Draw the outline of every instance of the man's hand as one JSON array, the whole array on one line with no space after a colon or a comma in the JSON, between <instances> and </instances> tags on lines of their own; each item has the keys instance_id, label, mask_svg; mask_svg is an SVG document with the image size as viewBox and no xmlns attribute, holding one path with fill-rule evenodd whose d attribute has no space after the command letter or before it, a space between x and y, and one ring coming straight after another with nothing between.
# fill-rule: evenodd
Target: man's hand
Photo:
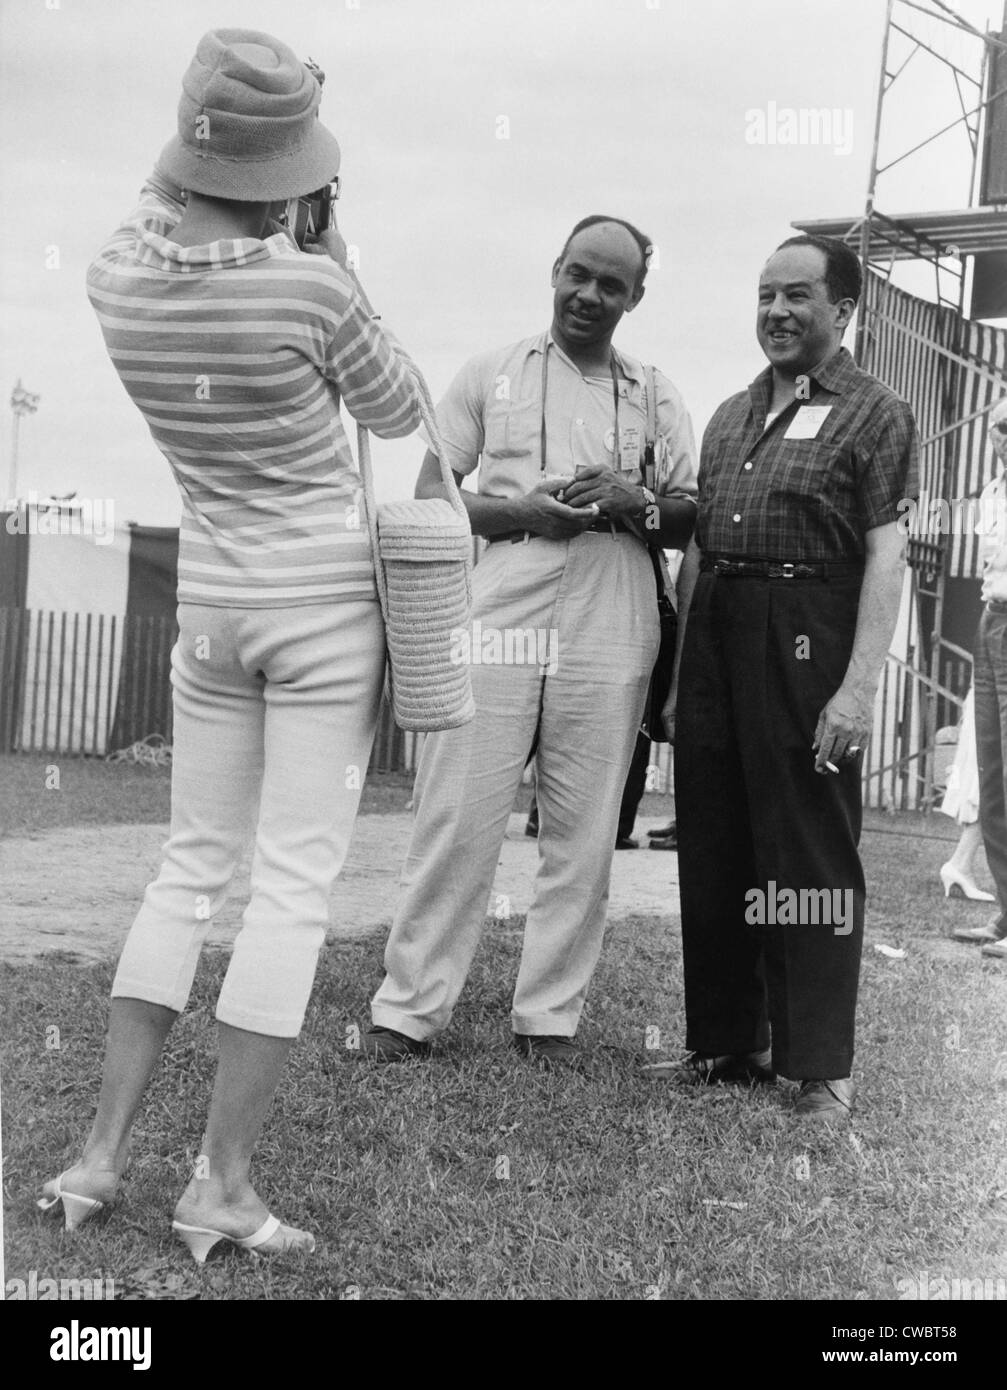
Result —
<instances>
[{"instance_id":1,"label":"man's hand","mask_svg":"<svg viewBox=\"0 0 1007 1390\"><path fill-rule=\"evenodd\" d=\"M577 508L589 507L593 504L598 507L602 515L622 520L639 517L645 504L641 486L626 478L607 465L594 465L577 469L575 480L565 489L563 501L568 505Z\"/></svg>"},{"instance_id":2,"label":"man's hand","mask_svg":"<svg viewBox=\"0 0 1007 1390\"><path fill-rule=\"evenodd\" d=\"M567 539L581 533L598 518L599 513L588 506L575 508L557 501L555 494L569 488L571 484L569 477L546 478L520 500L520 529L551 539Z\"/></svg>"},{"instance_id":3,"label":"man's hand","mask_svg":"<svg viewBox=\"0 0 1007 1390\"><path fill-rule=\"evenodd\" d=\"M838 771L844 759L850 761L862 751L868 740L873 722L874 691L861 688L851 688L843 685L821 711L816 727L813 750L816 754L815 771L824 775L827 771Z\"/></svg>"}]
</instances>

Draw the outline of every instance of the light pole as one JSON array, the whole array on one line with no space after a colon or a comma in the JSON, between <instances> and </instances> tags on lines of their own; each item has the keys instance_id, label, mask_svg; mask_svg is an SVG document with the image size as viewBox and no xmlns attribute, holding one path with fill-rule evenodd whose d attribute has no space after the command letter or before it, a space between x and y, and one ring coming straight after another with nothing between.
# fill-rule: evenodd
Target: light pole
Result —
<instances>
[{"instance_id":1,"label":"light pole","mask_svg":"<svg viewBox=\"0 0 1007 1390\"><path fill-rule=\"evenodd\" d=\"M13 413L12 446L8 499L14 503L17 499L17 484L20 418L37 410L40 396L25 391L19 378L12 392L11 407Z\"/></svg>"}]
</instances>

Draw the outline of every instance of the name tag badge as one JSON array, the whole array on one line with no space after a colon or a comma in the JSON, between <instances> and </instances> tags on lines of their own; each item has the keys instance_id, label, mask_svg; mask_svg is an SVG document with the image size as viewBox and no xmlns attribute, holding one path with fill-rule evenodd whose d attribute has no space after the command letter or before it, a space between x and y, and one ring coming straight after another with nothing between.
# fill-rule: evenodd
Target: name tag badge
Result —
<instances>
[{"instance_id":1,"label":"name tag badge","mask_svg":"<svg viewBox=\"0 0 1007 1390\"><path fill-rule=\"evenodd\" d=\"M784 434L784 438L790 440L812 439L816 438L826 418L832 409L832 405L805 405L800 408Z\"/></svg>"},{"instance_id":2,"label":"name tag badge","mask_svg":"<svg viewBox=\"0 0 1007 1390\"><path fill-rule=\"evenodd\" d=\"M640 438L640 429L636 426L626 426L620 430L621 440L621 467L623 471L630 470L635 472L639 470L641 445Z\"/></svg>"}]
</instances>

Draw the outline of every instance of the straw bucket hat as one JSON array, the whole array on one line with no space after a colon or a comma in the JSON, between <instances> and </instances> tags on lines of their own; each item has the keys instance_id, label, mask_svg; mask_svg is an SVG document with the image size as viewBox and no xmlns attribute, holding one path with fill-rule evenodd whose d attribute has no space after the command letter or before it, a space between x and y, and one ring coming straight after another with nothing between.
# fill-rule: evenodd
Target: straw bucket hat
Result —
<instances>
[{"instance_id":1,"label":"straw bucket hat","mask_svg":"<svg viewBox=\"0 0 1007 1390\"><path fill-rule=\"evenodd\" d=\"M183 91L178 110L178 133L163 150L157 167L182 188L205 195L241 201L270 202L293 198L315 191L329 181L339 169L340 153L336 138L316 119L322 91L319 82L289 47L261 31L223 27L205 34L183 79Z\"/></svg>"}]
</instances>

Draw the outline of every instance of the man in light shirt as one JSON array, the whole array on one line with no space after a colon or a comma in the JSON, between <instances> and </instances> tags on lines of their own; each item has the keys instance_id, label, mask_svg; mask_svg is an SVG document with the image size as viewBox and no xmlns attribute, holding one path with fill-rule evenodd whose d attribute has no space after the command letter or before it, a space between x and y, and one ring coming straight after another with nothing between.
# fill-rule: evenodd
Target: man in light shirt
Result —
<instances>
[{"instance_id":1,"label":"man in light shirt","mask_svg":"<svg viewBox=\"0 0 1007 1390\"><path fill-rule=\"evenodd\" d=\"M363 1055L382 1063L426 1054L430 1039L447 1027L477 947L514 798L536 736L539 859L511 1015L514 1047L526 1058L551 1066L580 1060L574 1036L601 947L620 802L660 638L652 547L685 547L695 520L695 465L692 429L680 395L669 380L611 345L615 328L643 297L649 245L642 233L621 219L594 215L575 226L552 269L553 315L549 330L475 357L463 366L437 409L439 429L459 484L479 467L478 490L462 490L474 533L489 540L473 580L472 680L477 712L470 724L426 737L416 781L416 819L385 959L386 976L372 1003L373 1027L364 1035ZM437 459L428 452L416 487L418 496L436 496L442 487ZM653 482L645 486L642 473L652 417L655 443ZM538 638L534 659L517 659L514 638L523 633Z\"/></svg>"},{"instance_id":2,"label":"man in light shirt","mask_svg":"<svg viewBox=\"0 0 1007 1390\"><path fill-rule=\"evenodd\" d=\"M986 926L956 929L952 935L959 940L982 943L982 954L1007 959L1007 793L1004 786L1007 763L1007 501L1003 466L1007 465L1007 396L996 405L990 414L989 439L999 462L996 475L980 494L980 557L983 571L982 596L984 607L976 637L974 659L975 721L980 783L980 820L988 863L996 888L1001 913Z\"/></svg>"}]
</instances>

